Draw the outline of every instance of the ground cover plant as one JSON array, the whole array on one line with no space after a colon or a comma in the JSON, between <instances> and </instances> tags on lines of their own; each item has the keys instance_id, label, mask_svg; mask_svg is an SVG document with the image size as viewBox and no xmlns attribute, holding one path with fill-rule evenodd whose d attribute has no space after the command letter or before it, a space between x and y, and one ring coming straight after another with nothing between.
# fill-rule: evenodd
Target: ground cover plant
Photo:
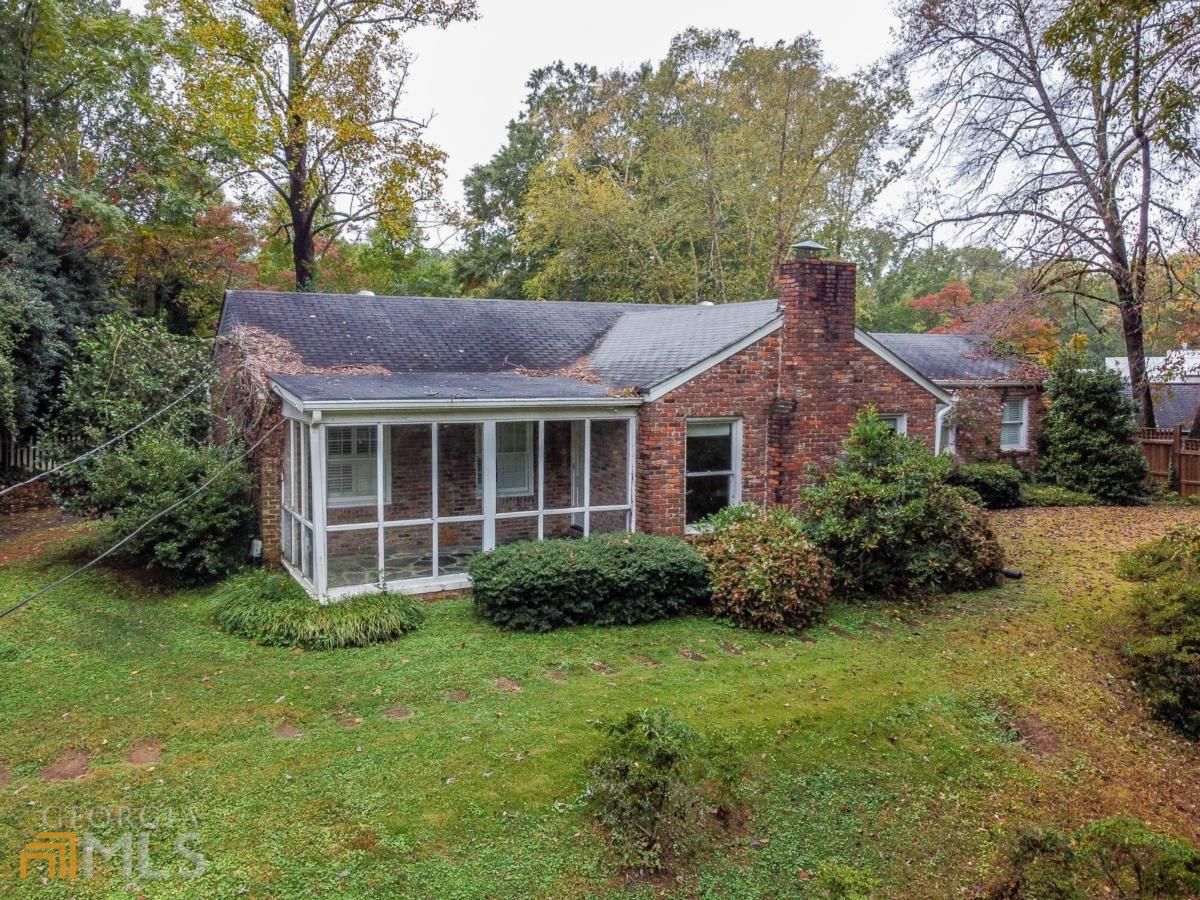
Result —
<instances>
[{"instance_id":1,"label":"ground cover plant","mask_svg":"<svg viewBox=\"0 0 1200 900\"><path fill-rule=\"evenodd\" d=\"M680 539L635 533L594 535L585 539L562 539L514 543L474 556L469 565L476 613L495 624L514 630L544 632L559 627L582 624L631 624L679 615L702 607L708 601L708 584L704 563L694 548Z\"/></svg>"},{"instance_id":2,"label":"ground cover plant","mask_svg":"<svg viewBox=\"0 0 1200 900\"><path fill-rule=\"evenodd\" d=\"M100 565L0 623L0 883L12 898L343 896L563 897L827 897L831 891L920 898L968 896L1002 877L1021 830L1038 822L1065 834L1114 815L1130 815L1195 847L1200 841L1200 759L1195 746L1151 720L1121 661L1135 585L1115 576L1116 556L1184 522L1200 522L1198 509L1138 508L1012 510L990 516L1007 555L1026 576L991 590L930 597L921 606L832 602L823 620L796 637L758 634L703 616L683 616L630 627L575 627L538 635L503 630L477 618L466 598L423 604L428 622L399 641L321 654L264 646L215 627L212 588L167 591ZM664 881L629 881L584 800L587 766L605 739L595 723L662 706L700 734L725 732L743 769L744 817ZM128 831L104 810L173 811L148 833L150 859L167 877L149 880L137 868L138 829L133 829L133 871L97 854L93 876L63 883L17 878L17 851L63 809L97 810L95 836L111 846ZM78 565L79 525L46 531L25 519L0 522L0 600L10 603ZM200 879L185 880L172 841L183 832L208 863Z\"/></svg>"},{"instance_id":3,"label":"ground cover plant","mask_svg":"<svg viewBox=\"0 0 1200 900\"><path fill-rule=\"evenodd\" d=\"M870 409L861 413L845 444L844 453L826 477L803 493L804 528L811 541L833 564L835 590L846 596L892 598L917 597L938 591L979 588L996 583L1003 555L983 511L968 501L959 489L947 483L952 463L945 457L930 454L920 443L897 434Z\"/></svg>"},{"instance_id":4,"label":"ground cover plant","mask_svg":"<svg viewBox=\"0 0 1200 900\"><path fill-rule=\"evenodd\" d=\"M215 593L214 610L217 622L228 632L246 637L262 645L322 650L357 647L390 641L417 629L424 622L424 613L413 598L398 592L376 590L354 595L323 606L309 595L287 573L252 570L226 580Z\"/></svg>"},{"instance_id":5,"label":"ground cover plant","mask_svg":"<svg viewBox=\"0 0 1200 900\"><path fill-rule=\"evenodd\" d=\"M772 632L784 632L803 628L817 619L827 606L832 590L832 566L805 535L801 520L782 507L767 511L749 505L728 508L699 524L703 534L697 545L708 564L713 614L741 626Z\"/></svg>"}]
</instances>

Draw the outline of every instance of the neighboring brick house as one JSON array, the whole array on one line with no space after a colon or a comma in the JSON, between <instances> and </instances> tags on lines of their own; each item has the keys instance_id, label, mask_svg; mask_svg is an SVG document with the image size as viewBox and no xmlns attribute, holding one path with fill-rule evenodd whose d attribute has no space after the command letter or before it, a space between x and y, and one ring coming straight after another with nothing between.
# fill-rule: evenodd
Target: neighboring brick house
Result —
<instances>
[{"instance_id":1,"label":"neighboring brick house","mask_svg":"<svg viewBox=\"0 0 1200 900\"><path fill-rule=\"evenodd\" d=\"M778 300L685 306L229 292L222 312L218 361L227 377L221 407L261 443L253 456L265 559L281 562L316 596L337 596L386 582L415 592L462 589L469 555L512 541L633 530L682 535L691 522L729 503L795 504L812 471L834 460L858 410L870 405L933 450L939 449L939 423L949 415L952 396L874 337L854 328L854 264L799 258L781 265Z\"/></svg>"},{"instance_id":2,"label":"neighboring brick house","mask_svg":"<svg viewBox=\"0 0 1200 900\"><path fill-rule=\"evenodd\" d=\"M978 335L949 334L875 333L874 338L955 397L954 412L945 417L941 443L959 459L972 462L1004 460L1026 469L1035 469L1038 462L1038 439L1045 410L1043 385L1048 373L1043 367L1015 357L1000 355L994 351L991 339Z\"/></svg>"}]
</instances>

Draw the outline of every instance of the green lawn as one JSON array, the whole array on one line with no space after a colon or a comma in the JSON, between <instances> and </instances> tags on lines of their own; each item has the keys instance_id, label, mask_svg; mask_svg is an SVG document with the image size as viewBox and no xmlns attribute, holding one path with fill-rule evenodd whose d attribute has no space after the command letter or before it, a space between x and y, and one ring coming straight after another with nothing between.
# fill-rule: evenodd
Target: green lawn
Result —
<instances>
[{"instance_id":1,"label":"green lawn","mask_svg":"<svg viewBox=\"0 0 1200 900\"><path fill-rule=\"evenodd\" d=\"M210 619L210 592L154 592L127 574L93 570L0 624L0 783L0 896L358 896L515 897L667 892L668 885L626 883L581 809L582 765L598 738L593 722L631 708L665 704L698 728L726 730L745 756L750 803L748 823L674 886L679 895L712 897L823 896L816 873L844 865L886 896L957 897L985 881L1021 824L1041 822L1070 826L1122 811L1200 843L1200 751L1146 720L1115 655L1126 621L1129 588L1111 573L1118 552L1200 512L1153 508L1128 510L1030 510L995 517L1010 558L1027 576L993 591L940 598L922 609L839 607L804 639L763 636L697 618L629 628L582 628L545 636L507 635L473 618L468 601L432 603L424 630L388 646L324 653L264 649L217 631ZM151 878L133 870L98 855L92 879L48 883L17 879L18 850L40 830L74 810L77 829L115 842L143 809L161 819L148 833L149 859L172 877ZM72 566L79 538L30 542L0 555L0 601L11 602ZM45 781L41 772L70 748L92 753L88 774L77 780ZM199 879L180 879L172 841L184 832L208 865ZM163 745L157 766L134 766L123 758L133 743L148 739ZM1019 742L1008 724L1023 716L1041 735ZM517 682L520 693L496 686L498 677ZM384 716L398 706L414 712L405 719ZM300 737L279 737L283 725L295 725Z\"/></svg>"}]
</instances>

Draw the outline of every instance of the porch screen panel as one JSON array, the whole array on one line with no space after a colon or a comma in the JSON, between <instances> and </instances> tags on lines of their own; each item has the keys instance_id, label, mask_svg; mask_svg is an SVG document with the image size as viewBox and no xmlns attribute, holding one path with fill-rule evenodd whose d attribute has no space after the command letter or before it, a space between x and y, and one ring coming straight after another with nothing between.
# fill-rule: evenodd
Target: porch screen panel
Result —
<instances>
[{"instance_id":1,"label":"porch screen panel","mask_svg":"<svg viewBox=\"0 0 1200 900\"><path fill-rule=\"evenodd\" d=\"M589 518L589 530L591 534L624 533L629 530L629 510L606 510L604 511L591 511Z\"/></svg>"},{"instance_id":2,"label":"porch screen panel","mask_svg":"<svg viewBox=\"0 0 1200 900\"><path fill-rule=\"evenodd\" d=\"M326 470L326 521L328 525L363 524L377 521L379 430L377 425L356 425L352 426L330 426L325 428Z\"/></svg>"},{"instance_id":3,"label":"porch screen panel","mask_svg":"<svg viewBox=\"0 0 1200 900\"><path fill-rule=\"evenodd\" d=\"M539 423L535 421L520 421L516 422L497 422L496 427L496 513L519 512L536 512L538 508L538 492Z\"/></svg>"},{"instance_id":4,"label":"porch screen panel","mask_svg":"<svg viewBox=\"0 0 1200 900\"><path fill-rule=\"evenodd\" d=\"M379 579L378 544L378 530L372 527L358 529L327 532L326 545L327 587L331 589L377 583Z\"/></svg>"},{"instance_id":5,"label":"porch screen panel","mask_svg":"<svg viewBox=\"0 0 1200 900\"><path fill-rule=\"evenodd\" d=\"M498 519L495 524L495 538L497 546L518 542L538 539L538 515Z\"/></svg>"},{"instance_id":6,"label":"porch screen panel","mask_svg":"<svg viewBox=\"0 0 1200 900\"><path fill-rule=\"evenodd\" d=\"M483 549L483 521L468 521L466 522L441 522L438 526L438 575L462 574L466 572L469 558Z\"/></svg>"},{"instance_id":7,"label":"porch screen panel","mask_svg":"<svg viewBox=\"0 0 1200 900\"><path fill-rule=\"evenodd\" d=\"M384 528L384 580L393 581L416 578L427 578L433 576L432 537L432 525L388 526Z\"/></svg>"},{"instance_id":8,"label":"porch screen panel","mask_svg":"<svg viewBox=\"0 0 1200 900\"><path fill-rule=\"evenodd\" d=\"M580 420L547 420L544 425L545 431L544 466L544 508L548 510L583 507L583 440L584 422Z\"/></svg>"},{"instance_id":9,"label":"porch screen panel","mask_svg":"<svg viewBox=\"0 0 1200 900\"><path fill-rule=\"evenodd\" d=\"M592 420L590 428L590 470L589 481L591 506L628 505L629 420ZM595 521L593 516L593 531Z\"/></svg>"},{"instance_id":10,"label":"porch screen panel","mask_svg":"<svg viewBox=\"0 0 1200 900\"><path fill-rule=\"evenodd\" d=\"M385 495L384 522L398 522L406 520L432 520L432 491L433 451L431 425L385 425L385 467L390 483L390 495Z\"/></svg>"},{"instance_id":11,"label":"porch screen panel","mask_svg":"<svg viewBox=\"0 0 1200 900\"><path fill-rule=\"evenodd\" d=\"M437 463L438 517L483 516L482 475L479 462L482 445L482 425L478 423L445 423L438 426Z\"/></svg>"}]
</instances>

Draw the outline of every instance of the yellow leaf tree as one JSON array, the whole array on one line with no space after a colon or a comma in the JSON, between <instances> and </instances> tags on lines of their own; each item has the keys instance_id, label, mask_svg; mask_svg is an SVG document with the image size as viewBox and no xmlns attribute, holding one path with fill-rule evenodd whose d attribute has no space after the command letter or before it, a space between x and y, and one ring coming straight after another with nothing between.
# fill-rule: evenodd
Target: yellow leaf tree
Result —
<instances>
[{"instance_id":1,"label":"yellow leaf tree","mask_svg":"<svg viewBox=\"0 0 1200 900\"><path fill-rule=\"evenodd\" d=\"M436 202L443 177L443 153L422 140L426 122L402 114L400 106L410 57L400 39L409 30L424 25L442 26L476 17L475 0L156 0L152 8L169 24L180 72L181 109L248 212L256 214L275 234L284 233L291 245L297 288L312 284L320 239L336 237L371 223L400 232L411 227L416 207Z\"/></svg>"}]
</instances>

